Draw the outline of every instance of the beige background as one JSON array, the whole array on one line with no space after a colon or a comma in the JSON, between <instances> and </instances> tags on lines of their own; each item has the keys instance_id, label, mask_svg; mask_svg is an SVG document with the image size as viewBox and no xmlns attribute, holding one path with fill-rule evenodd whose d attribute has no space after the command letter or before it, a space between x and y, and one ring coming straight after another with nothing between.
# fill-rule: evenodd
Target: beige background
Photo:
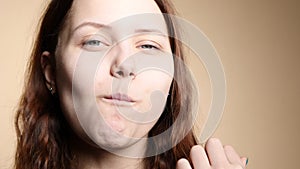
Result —
<instances>
[{"instance_id":1,"label":"beige background","mask_svg":"<svg viewBox=\"0 0 300 169\"><path fill-rule=\"evenodd\" d=\"M227 78L227 87L228 91L225 112L221 123L214 136L221 138L224 143L233 145L242 154L249 157L249 169L271 169L298 168L300 155L300 137L299 133L300 125L299 119L300 115L300 88L300 2L295 0L182 0L176 0L175 3L182 16L186 18L205 32L217 49L221 57ZM0 100L0 169L12 168L13 154L15 146L15 138L13 122L15 105L22 89L23 75L26 63L31 46L36 23L45 3L39 0L23 1L12 0L8 1L0 0L0 35L1 39L0 44L1 53L0 72L1 77Z\"/></svg>"}]
</instances>

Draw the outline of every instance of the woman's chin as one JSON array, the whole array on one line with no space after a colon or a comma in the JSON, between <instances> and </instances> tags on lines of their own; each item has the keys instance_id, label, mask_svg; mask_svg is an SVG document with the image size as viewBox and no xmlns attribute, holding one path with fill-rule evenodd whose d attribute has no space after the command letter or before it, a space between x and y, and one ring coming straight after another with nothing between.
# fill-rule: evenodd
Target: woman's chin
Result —
<instances>
[{"instance_id":1,"label":"woman's chin","mask_svg":"<svg viewBox=\"0 0 300 169\"><path fill-rule=\"evenodd\" d=\"M113 128L106 129L98 131L99 132L92 135L95 135L91 137L91 138L95 144L99 146L101 148L107 150L113 150L122 149L126 148L130 146L139 140L139 139L126 136L121 132L119 132L120 130L120 126L113 126Z\"/></svg>"}]
</instances>

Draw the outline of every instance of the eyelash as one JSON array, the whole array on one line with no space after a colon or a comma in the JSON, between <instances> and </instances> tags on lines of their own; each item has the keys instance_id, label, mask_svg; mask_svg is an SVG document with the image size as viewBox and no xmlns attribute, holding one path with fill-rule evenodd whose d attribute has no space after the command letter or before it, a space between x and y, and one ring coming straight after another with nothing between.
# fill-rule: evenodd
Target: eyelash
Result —
<instances>
[{"instance_id":1,"label":"eyelash","mask_svg":"<svg viewBox=\"0 0 300 169\"><path fill-rule=\"evenodd\" d=\"M91 39L93 40L87 40L82 43L83 46L89 45L93 46L97 45L98 46L101 44L107 46L109 46L107 44L99 40L95 40Z\"/></svg>"},{"instance_id":2,"label":"eyelash","mask_svg":"<svg viewBox=\"0 0 300 169\"><path fill-rule=\"evenodd\" d=\"M156 45L146 44L142 44L144 45L140 45L140 48L148 50L154 49L155 50L159 50L159 47L155 46Z\"/></svg>"},{"instance_id":3,"label":"eyelash","mask_svg":"<svg viewBox=\"0 0 300 169\"><path fill-rule=\"evenodd\" d=\"M89 40L84 42L83 41L83 45L93 45L88 43L94 42L95 44L95 42L102 43L100 41L94 40Z\"/></svg>"},{"instance_id":4,"label":"eyelash","mask_svg":"<svg viewBox=\"0 0 300 169\"><path fill-rule=\"evenodd\" d=\"M109 44L105 42L102 41L104 40L99 40L95 38L96 39L91 39L83 40L81 44L81 48L83 48L85 50L94 52L103 50L104 49L109 46Z\"/></svg>"},{"instance_id":5,"label":"eyelash","mask_svg":"<svg viewBox=\"0 0 300 169\"><path fill-rule=\"evenodd\" d=\"M141 43L141 45L137 46L140 48L146 50L161 50L161 46L157 43L153 41L141 41L137 43Z\"/></svg>"}]
</instances>

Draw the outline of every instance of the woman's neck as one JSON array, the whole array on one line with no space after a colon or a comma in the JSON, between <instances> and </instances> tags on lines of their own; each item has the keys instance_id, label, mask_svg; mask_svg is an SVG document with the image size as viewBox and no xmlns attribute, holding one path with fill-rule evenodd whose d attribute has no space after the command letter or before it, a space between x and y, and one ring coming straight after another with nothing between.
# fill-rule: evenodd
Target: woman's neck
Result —
<instances>
[{"instance_id":1,"label":"woman's neck","mask_svg":"<svg viewBox=\"0 0 300 169\"><path fill-rule=\"evenodd\" d=\"M77 156L78 164L78 168L85 169L140 169L144 168L142 159L138 159L122 157L110 153L102 150L97 151L99 152L92 152L94 153L83 151L79 152Z\"/></svg>"},{"instance_id":2,"label":"woman's neck","mask_svg":"<svg viewBox=\"0 0 300 169\"><path fill-rule=\"evenodd\" d=\"M85 169L139 169L143 169L144 167L144 163L142 158L130 158L122 156L117 155L107 151L100 148L97 148L93 146L78 138L77 138L72 141L71 145L76 157L76 159L78 162L78 168ZM139 148L135 149L138 150Z\"/></svg>"}]
</instances>

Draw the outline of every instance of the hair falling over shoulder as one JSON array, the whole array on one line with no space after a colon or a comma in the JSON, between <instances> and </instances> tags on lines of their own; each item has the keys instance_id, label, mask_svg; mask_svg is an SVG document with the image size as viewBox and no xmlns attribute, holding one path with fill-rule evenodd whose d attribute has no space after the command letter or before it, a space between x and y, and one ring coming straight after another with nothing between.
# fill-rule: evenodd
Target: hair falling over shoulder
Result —
<instances>
[{"instance_id":1,"label":"hair falling over shoulder","mask_svg":"<svg viewBox=\"0 0 300 169\"><path fill-rule=\"evenodd\" d=\"M15 156L15 169L69 169L76 168L77 162L76 158L69 146L69 138L71 131L61 110L58 97L52 95L46 87L40 61L43 51L48 51L51 53L55 53L59 35L71 10L73 0L51 0L40 21L39 31L37 36L35 42L28 65L25 80L24 90L17 109L15 123L17 135L17 148ZM184 128L189 125L192 119L191 113L193 105L190 93L192 93L194 86L188 82L186 78L187 70L175 60L175 71L174 76L178 77L172 84L170 97L168 98L165 110L156 124L149 133L149 137L159 134L172 126L172 131L168 140L154 140L154 146L158 151L163 144L171 144L181 137L180 133L188 133L175 147L161 154L144 159L145 168L158 169L174 169L177 161L181 158L185 158L189 159L189 152L192 146L196 144L196 140L192 130ZM172 4L167 0L155 0L155 1L163 13L174 15L175 10ZM174 55L184 61L181 44L176 38L170 38L171 47ZM176 23L169 17L165 18L170 34L177 34ZM187 113L182 117L180 125L175 126L173 123L179 115L179 111ZM54 57L51 57L54 64L55 62Z\"/></svg>"}]
</instances>

